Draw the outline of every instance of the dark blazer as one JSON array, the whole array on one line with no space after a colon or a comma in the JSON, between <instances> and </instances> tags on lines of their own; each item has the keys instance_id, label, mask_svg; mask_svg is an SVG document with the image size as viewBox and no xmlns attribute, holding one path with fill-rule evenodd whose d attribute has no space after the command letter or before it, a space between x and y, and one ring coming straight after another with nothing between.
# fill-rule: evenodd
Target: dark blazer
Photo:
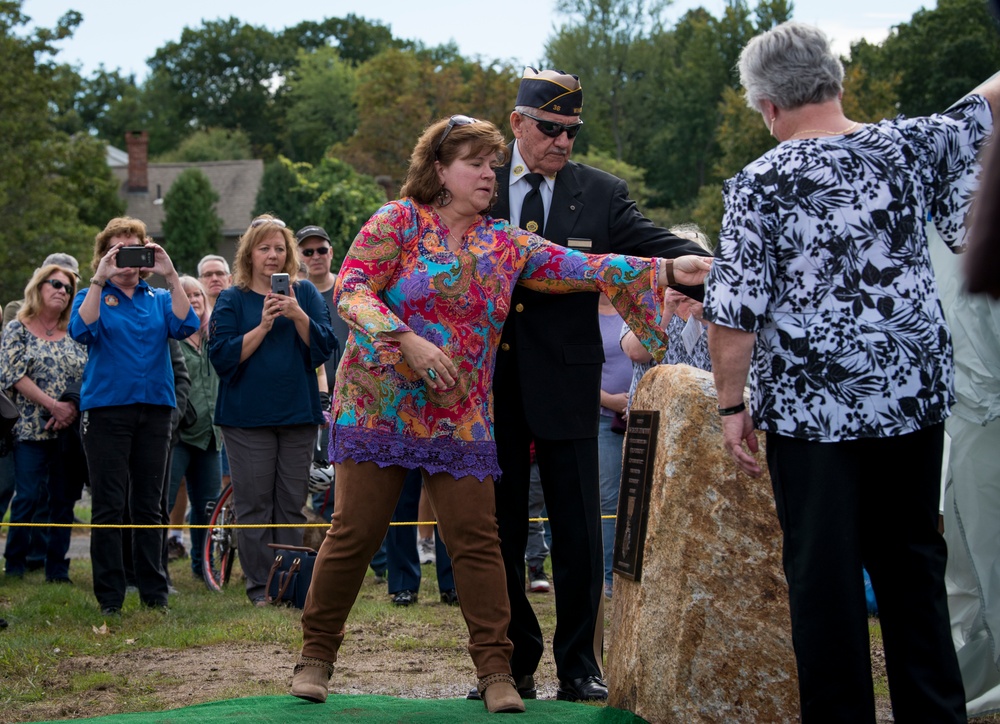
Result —
<instances>
[{"instance_id":1,"label":"dark blazer","mask_svg":"<svg viewBox=\"0 0 1000 724\"><path fill-rule=\"evenodd\" d=\"M503 404L511 404L520 395L531 432L538 437L567 440L597 437L601 370L604 358L598 315L598 293L545 294L516 286L512 296L510 312L503 329L494 378L494 401L499 419ZM629 197L626 182L600 170L570 161L557 175L544 235L552 242L592 254L616 253L637 256L674 258L687 254L710 256L704 249L659 227L643 216ZM509 219L509 164L497 170L499 198L490 215ZM586 240L569 244L569 239Z\"/></svg>"}]
</instances>

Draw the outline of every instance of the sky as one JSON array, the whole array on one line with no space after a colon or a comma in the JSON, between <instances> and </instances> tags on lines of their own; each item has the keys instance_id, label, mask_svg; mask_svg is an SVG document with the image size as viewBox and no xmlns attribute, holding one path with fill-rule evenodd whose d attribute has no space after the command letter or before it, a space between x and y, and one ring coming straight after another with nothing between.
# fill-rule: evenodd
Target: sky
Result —
<instances>
[{"instance_id":1,"label":"sky","mask_svg":"<svg viewBox=\"0 0 1000 724\"><path fill-rule=\"evenodd\" d=\"M74 64L88 77L99 65L144 79L147 73L146 60L167 42L178 40L184 27L200 27L203 21L235 16L243 22L278 30L309 20L353 14L388 25L396 38L420 40L430 46L455 41L462 56L512 60L517 64L538 66L544 55L545 44L567 20L555 11L556 0L503 0L497 4L467 0L375 0L292 0L286 4L260 0L178 0L132 4L95 0L24 0L22 11L41 27L52 27L67 10L78 10L84 18L73 37L58 44L60 61ZM879 43L893 26L908 21L921 7L936 8L935 0L794 0L793 19L818 25L832 38L835 51L847 55L850 43L862 38ZM719 18L725 5L724 0L675 0L664 15L670 26L689 9L702 6ZM517 32L503 32L517 23Z\"/></svg>"}]
</instances>

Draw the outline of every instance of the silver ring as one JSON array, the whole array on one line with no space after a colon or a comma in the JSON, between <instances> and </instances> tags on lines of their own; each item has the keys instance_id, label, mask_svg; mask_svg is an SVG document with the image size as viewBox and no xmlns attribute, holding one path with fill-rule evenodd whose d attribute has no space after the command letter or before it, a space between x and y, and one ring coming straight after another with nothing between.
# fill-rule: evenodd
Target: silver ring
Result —
<instances>
[{"instance_id":1,"label":"silver ring","mask_svg":"<svg viewBox=\"0 0 1000 724\"><path fill-rule=\"evenodd\" d=\"M428 368L427 370L427 374L429 378L431 381L435 381L437 378L437 374L434 368Z\"/></svg>"}]
</instances>

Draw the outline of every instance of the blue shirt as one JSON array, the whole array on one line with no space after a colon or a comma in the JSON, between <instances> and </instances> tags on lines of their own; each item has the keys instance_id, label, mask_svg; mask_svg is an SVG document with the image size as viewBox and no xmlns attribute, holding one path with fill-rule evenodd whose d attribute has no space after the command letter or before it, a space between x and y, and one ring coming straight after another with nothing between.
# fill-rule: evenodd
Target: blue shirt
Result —
<instances>
[{"instance_id":1,"label":"blue shirt","mask_svg":"<svg viewBox=\"0 0 1000 724\"><path fill-rule=\"evenodd\" d=\"M96 321L88 325L80 318L79 310L90 288L81 289L75 296L68 330L73 339L87 347L89 355L83 376L80 410L102 407L141 403L175 407L174 379L167 338L184 339L198 329L198 318L192 309L183 320L173 314L170 291L150 287L144 280L140 280L131 298L109 281L101 292L100 313Z\"/></svg>"},{"instance_id":2,"label":"blue shirt","mask_svg":"<svg viewBox=\"0 0 1000 724\"><path fill-rule=\"evenodd\" d=\"M300 306L310 318L308 346L304 343L290 318L278 317L258 348L244 361L240 362L244 335L260 325L265 295L231 286L219 295L210 322L209 357L220 378L220 387L215 416L216 424L234 427L257 427L323 423L318 391L316 371L334 352L337 345L326 304L314 285L304 280L295 283L293 289Z\"/></svg>"}]
</instances>

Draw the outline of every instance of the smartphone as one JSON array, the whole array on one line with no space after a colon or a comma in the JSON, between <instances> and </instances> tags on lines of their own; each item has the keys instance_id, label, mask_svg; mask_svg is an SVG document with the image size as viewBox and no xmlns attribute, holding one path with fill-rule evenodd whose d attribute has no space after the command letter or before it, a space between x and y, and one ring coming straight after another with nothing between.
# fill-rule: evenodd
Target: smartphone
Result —
<instances>
[{"instance_id":1,"label":"smartphone","mask_svg":"<svg viewBox=\"0 0 1000 724\"><path fill-rule=\"evenodd\" d=\"M288 273L276 273L271 275L271 290L273 293L282 294L288 296L290 293L290 278Z\"/></svg>"},{"instance_id":2,"label":"smartphone","mask_svg":"<svg viewBox=\"0 0 1000 724\"><path fill-rule=\"evenodd\" d=\"M116 266L120 268L141 267L154 267L154 262L155 252L153 248L139 245L133 246L124 246L119 249L116 258Z\"/></svg>"}]
</instances>

